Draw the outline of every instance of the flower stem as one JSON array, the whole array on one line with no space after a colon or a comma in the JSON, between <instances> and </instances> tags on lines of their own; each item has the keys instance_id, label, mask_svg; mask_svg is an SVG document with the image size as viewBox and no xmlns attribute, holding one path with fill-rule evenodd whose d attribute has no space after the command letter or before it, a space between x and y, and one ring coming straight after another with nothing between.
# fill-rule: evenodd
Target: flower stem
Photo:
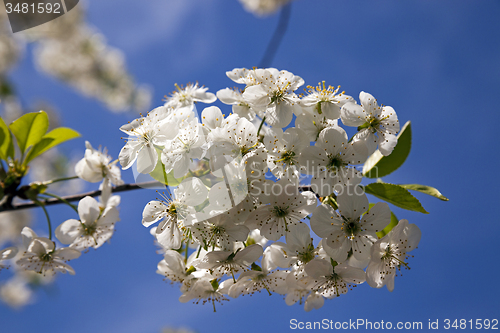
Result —
<instances>
[{"instance_id":1,"label":"flower stem","mask_svg":"<svg viewBox=\"0 0 500 333\"><path fill-rule=\"evenodd\" d=\"M259 136L259 134L261 130L263 125L266 118L265 116L264 116L258 129L257 134L257 139Z\"/></svg>"},{"instance_id":2,"label":"flower stem","mask_svg":"<svg viewBox=\"0 0 500 333\"><path fill-rule=\"evenodd\" d=\"M52 230L50 218L45 206L43 203L37 200L38 201L35 201L37 205L41 207L43 210L47 219L48 227L48 229L49 239L52 240Z\"/></svg>"}]
</instances>

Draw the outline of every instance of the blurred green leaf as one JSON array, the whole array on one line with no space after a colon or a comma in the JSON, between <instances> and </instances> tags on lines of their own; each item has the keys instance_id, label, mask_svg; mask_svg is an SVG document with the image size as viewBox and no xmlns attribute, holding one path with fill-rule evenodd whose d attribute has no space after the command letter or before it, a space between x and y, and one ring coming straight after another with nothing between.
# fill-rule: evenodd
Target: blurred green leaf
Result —
<instances>
[{"instance_id":1,"label":"blurred green leaf","mask_svg":"<svg viewBox=\"0 0 500 333\"><path fill-rule=\"evenodd\" d=\"M166 174L164 166L161 160L161 150L157 148L158 156L158 161L155 168L149 175L158 181L165 185L173 186L177 186L180 182L176 179L173 176L173 172Z\"/></svg>"},{"instance_id":2,"label":"blurred green leaf","mask_svg":"<svg viewBox=\"0 0 500 333\"><path fill-rule=\"evenodd\" d=\"M443 201L448 201L450 200L443 195L442 195L440 191L433 187L417 184L401 184L399 185L409 190L419 191L428 195L433 196Z\"/></svg>"},{"instance_id":3,"label":"blurred green leaf","mask_svg":"<svg viewBox=\"0 0 500 333\"><path fill-rule=\"evenodd\" d=\"M29 152L24 162L25 165L38 156L50 149L62 143L80 136L80 134L72 129L63 127L60 127L55 129L44 135L38 143L34 145L32 149Z\"/></svg>"},{"instance_id":4,"label":"blurred green leaf","mask_svg":"<svg viewBox=\"0 0 500 333\"><path fill-rule=\"evenodd\" d=\"M25 114L10 124L9 127L12 132L16 138L18 146L23 155L29 147L39 142L47 131L49 124L48 116L43 110L38 112Z\"/></svg>"},{"instance_id":5,"label":"blurred green leaf","mask_svg":"<svg viewBox=\"0 0 500 333\"><path fill-rule=\"evenodd\" d=\"M365 187L365 192L369 194L373 195L380 199L390 203L398 207L409 210L423 213L428 214L417 199L406 189L401 186L392 184L384 183L371 183Z\"/></svg>"},{"instance_id":6,"label":"blurred green leaf","mask_svg":"<svg viewBox=\"0 0 500 333\"><path fill-rule=\"evenodd\" d=\"M391 173L400 167L404 162L410 153L412 137L411 124L409 120L403 127L398 136L398 141L392 153L388 156L383 156L378 149L368 158L363 167L363 173L366 178L375 178L382 177Z\"/></svg>"},{"instance_id":7,"label":"blurred green leaf","mask_svg":"<svg viewBox=\"0 0 500 333\"><path fill-rule=\"evenodd\" d=\"M8 157L14 158L14 147L11 132L10 132L8 127L5 123L3 119L0 116L0 159L7 160Z\"/></svg>"}]
</instances>

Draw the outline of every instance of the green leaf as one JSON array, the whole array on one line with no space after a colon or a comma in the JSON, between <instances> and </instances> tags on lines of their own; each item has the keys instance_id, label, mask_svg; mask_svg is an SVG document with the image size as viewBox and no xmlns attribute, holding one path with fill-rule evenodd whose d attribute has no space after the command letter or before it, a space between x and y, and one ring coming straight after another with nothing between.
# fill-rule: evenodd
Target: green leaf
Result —
<instances>
[{"instance_id":1,"label":"green leaf","mask_svg":"<svg viewBox=\"0 0 500 333\"><path fill-rule=\"evenodd\" d=\"M44 111L33 113L29 113L22 116L9 125L10 129L16 138L18 146L20 149L23 155L29 147L39 142L47 131L49 123L48 116Z\"/></svg>"},{"instance_id":2,"label":"green leaf","mask_svg":"<svg viewBox=\"0 0 500 333\"><path fill-rule=\"evenodd\" d=\"M25 165L38 156L50 149L62 143L80 136L80 134L72 129L63 127L59 127L51 131L43 136L39 142L35 144L28 154L24 162Z\"/></svg>"},{"instance_id":3,"label":"green leaf","mask_svg":"<svg viewBox=\"0 0 500 333\"><path fill-rule=\"evenodd\" d=\"M376 233L379 238L381 238L385 236L387 234L397 225L399 221L395 214L391 211L391 220L389 224L382 230ZM369 206L370 209L376 204L370 203Z\"/></svg>"},{"instance_id":4,"label":"green leaf","mask_svg":"<svg viewBox=\"0 0 500 333\"><path fill-rule=\"evenodd\" d=\"M409 190L412 190L421 192L437 198L443 201L448 201L450 200L443 195L442 195L440 191L433 187L417 184L402 184L398 185L401 186Z\"/></svg>"},{"instance_id":5,"label":"green leaf","mask_svg":"<svg viewBox=\"0 0 500 333\"><path fill-rule=\"evenodd\" d=\"M14 158L14 147L11 132L10 132L8 127L5 123L3 119L0 116L0 159L7 160L8 157Z\"/></svg>"},{"instance_id":6,"label":"green leaf","mask_svg":"<svg viewBox=\"0 0 500 333\"><path fill-rule=\"evenodd\" d=\"M165 170L164 166L161 160L161 150L157 148L158 156L158 161L155 168L149 175L158 181L165 185L176 186L180 184L178 180L173 177L173 171L167 174Z\"/></svg>"},{"instance_id":7,"label":"green leaf","mask_svg":"<svg viewBox=\"0 0 500 333\"><path fill-rule=\"evenodd\" d=\"M409 155L411 148L411 131L411 123L409 120L403 127L398 136L398 141L392 153L388 156L383 156L378 149L368 158L363 167L363 173L366 178L377 178L385 176L393 172L401 166Z\"/></svg>"},{"instance_id":8,"label":"green leaf","mask_svg":"<svg viewBox=\"0 0 500 333\"><path fill-rule=\"evenodd\" d=\"M417 199L406 189L401 186L392 184L384 183L372 183L364 187L366 193L376 196L376 197L392 204L398 207L409 210L423 213L428 214Z\"/></svg>"}]
</instances>

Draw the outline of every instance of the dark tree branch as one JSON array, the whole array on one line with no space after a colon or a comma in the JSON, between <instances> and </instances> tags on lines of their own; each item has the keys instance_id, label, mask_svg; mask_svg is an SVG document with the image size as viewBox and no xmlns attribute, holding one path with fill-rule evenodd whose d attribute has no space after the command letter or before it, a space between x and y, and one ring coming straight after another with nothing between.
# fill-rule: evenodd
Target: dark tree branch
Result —
<instances>
[{"instance_id":1,"label":"dark tree branch","mask_svg":"<svg viewBox=\"0 0 500 333\"><path fill-rule=\"evenodd\" d=\"M13 205L10 207L0 207L0 212L13 211L37 207L41 204L45 206L59 204L64 202L57 198L50 198L52 199L41 200L37 203L31 201ZM114 193L128 191L137 189L152 188L165 185L161 183L156 181L149 181L151 182L146 182L134 184L125 184L113 187L111 192ZM69 202L78 201L82 199L87 196L95 197L101 195L101 190L96 190L98 191L93 191L79 194L66 196L61 198ZM299 191L313 191L310 185L298 186ZM319 196L316 194L317 198Z\"/></svg>"},{"instance_id":2,"label":"dark tree branch","mask_svg":"<svg viewBox=\"0 0 500 333\"><path fill-rule=\"evenodd\" d=\"M159 186L165 186L161 183L156 181L149 181L151 182L146 182L134 184L125 184L113 187L111 192L114 193L132 190L144 188L153 188ZM29 208L37 207L40 205L34 202L30 201L28 202L12 205L12 207L0 207L0 212L9 211L19 210ZM62 197L65 200L70 202L74 201L78 201L82 199L87 196L95 197L101 195L101 190L96 190L98 191L93 191L79 194ZM45 206L63 203L60 199L54 198L43 200L38 201Z\"/></svg>"},{"instance_id":3,"label":"dark tree branch","mask_svg":"<svg viewBox=\"0 0 500 333\"><path fill-rule=\"evenodd\" d=\"M288 27L289 20L291 11L291 3L289 3L281 9L279 21L275 31L259 64L259 68L264 68L269 67L272 63L274 58Z\"/></svg>"}]
</instances>

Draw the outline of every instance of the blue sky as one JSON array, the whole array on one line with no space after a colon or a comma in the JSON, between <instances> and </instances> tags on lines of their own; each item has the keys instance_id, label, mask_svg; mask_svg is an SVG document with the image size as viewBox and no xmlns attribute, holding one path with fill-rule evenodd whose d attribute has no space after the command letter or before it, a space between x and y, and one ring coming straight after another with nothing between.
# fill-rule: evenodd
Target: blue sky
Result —
<instances>
[{"instance_id":1,"label":"blue sky","mask_svg":"<svg viewBox=\"0 0 500 333\"><path fill-rule=\"evenodd\" d=\"M178 303L180 292L155 273L158 256L148 230L141 225L141 212L147 202L155 198L155 192L144 190L122 194L121 219L111 243L72 262L76 276L60 276L51 291L38 293L36 303L16 312L0 304L0 332L50 331L55 332L158 332L163 327L189 327L199 332L250 331L274 332L288 330L290 318L305 321L364 319L372 321L420 321L427 325L429 319L442 323L446 319L500 319L499 254L498 184L499 143L497 127L500 121L497 99L500 84L500 2L469 0L343 1L297 0L293 3L289 28L272 65L300 76L311 86L324 79L327 84L337 85L357 99L360 91L370 92L382 103L395 108L401 123L411 120L413 128L413 148L405 164L383 180L393 183L417 183L435 186L451 200L447 202L417 194L429 216L392 207L396 215L418 225L422 232L422 239L410 262L411 270L397 278L394 292L362 285L334 300L326 300L324 308L306 313L300 305L288 307L280 296L263 294L231 300L213 313L210 306ZM224 73L236 67L257 66L279 17L257 18L244 11L239 2L225 0L143 1L107 0L86 3L89 22L105 34L109 43L125 52L129 69L138 82L149 84L154 90L153 106L161 105L161 99L178 84L196 81L209 87L212 92L235 85ZM104 145L115 158L123 144L118 127L137 116L113 114L96 101L86 99L55 79L40 74L34 69L29 51L10 75L26 102L48 99L61 111L62 124L80 131L84 137L66 145L66 150L79 149L83 155L85 138L95 146ZM51 207L49 213L61 222L73 213L68 207ZM36 228L44 232L45 222L39 213ZM124 171L123 179L133 182L132 171Z\"/></svg>"}]
</instances>

